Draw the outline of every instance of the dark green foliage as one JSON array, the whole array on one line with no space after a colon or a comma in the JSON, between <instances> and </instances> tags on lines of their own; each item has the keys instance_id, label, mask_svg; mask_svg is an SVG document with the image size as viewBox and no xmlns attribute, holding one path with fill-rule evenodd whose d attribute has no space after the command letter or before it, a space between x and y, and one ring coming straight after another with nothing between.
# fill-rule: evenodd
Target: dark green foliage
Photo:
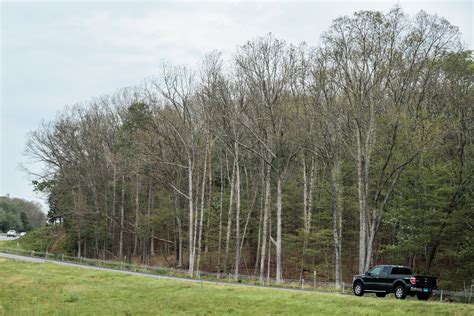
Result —
<instances>
[{"instance_id":1,"label":"dark green foliage","mask_svg":"<svg viewBox=\"0 0 474 316\"><path fill-rule=\"evenodd\" d=\"M36 203L17 198L11 198L7 196L2 196L0 199L0 231L5 232L11 229L18 231L16 232L25 231L29 231L31 228L45 225L45 214L41 211L41 207Z\"/></svg>"},{"instance_id":2,"label":"dark green foliage","mask_svg":"<svg viewBox=\"0 0 474 316\"><path fill-rule=\"evenodd\" d=\"M58 254L68 252L68 239L63 228L50 225L46 226L40 227L34 229L29 232L24 236L17 241L22 249L31 251L31 250L45 253L46 251Z\"/></svg>"}]
</instances>

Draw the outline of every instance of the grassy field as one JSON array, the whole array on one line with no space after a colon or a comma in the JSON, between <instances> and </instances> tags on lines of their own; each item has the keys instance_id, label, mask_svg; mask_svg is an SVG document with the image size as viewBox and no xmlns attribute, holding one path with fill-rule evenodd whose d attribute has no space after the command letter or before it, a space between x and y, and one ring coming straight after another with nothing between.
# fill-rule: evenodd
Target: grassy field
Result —
<instances>
[{"instance_id":1,"label":"grassy field","mask_svg":"<svg viewBox=\"0 0 474 316\"><path fill-rule=\"evenodd\" d=\"M135 315L165 315L172 314L217 315L227 314L258 315L280 314L285 315L413 315L474 315L474 306L470 305L411 301L399 301L392 298L377 298L368 296L361 298L347 295L306 292L295 292L280 290L238 286L203 284L181 281L152 279L147 277L126 275L120 273L97 271L71 267L65 267L50 263L31 263L0 258L0 315Z\"/></svg>"}]
</instances>

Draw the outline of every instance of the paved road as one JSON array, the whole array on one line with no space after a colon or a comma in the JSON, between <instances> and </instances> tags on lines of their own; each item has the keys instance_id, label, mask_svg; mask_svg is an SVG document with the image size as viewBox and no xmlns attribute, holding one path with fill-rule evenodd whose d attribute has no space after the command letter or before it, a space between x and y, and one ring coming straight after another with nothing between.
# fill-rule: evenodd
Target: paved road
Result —
<instances>
[{"instance_id":1,"label":"paved road","mask_svg":"<svg viewBox=\"0 0 474 316\"><path fill-rule=\"evenodd\" d=\"M137 272L112 269L100 267L58 261L41 259L42 258L35 258L26 256L22 256L4 253L0 252L0 257L4 257L10 259L26 261L38 263L43 263L48 262L60 265L88 269L105 271L125 274L134 275L144 276L157 279L163 279L184 281L198 283L205 283L216 284L229 285L229 283L220 281L214 281L194 279L166 276L155 275ZM239 286L253 287L260 288L270 288L278 290L291 291L309 291L307 290L295 289L254 285L245 284L237 283L230 283L230 285Z\"/></svg>"},{"instance_id":2,"label":"paved road","mask_svg":"<svg viewBox=\"0 0 474 316\"><path fill-rule=\"evenodd\" d=\"M1 235L0 236L0 241L9 240L15 240L19 238L20 237L11 238L13 237L6 237L6 233L5 235L3 234Z\"/></svg>"}]
</instances>

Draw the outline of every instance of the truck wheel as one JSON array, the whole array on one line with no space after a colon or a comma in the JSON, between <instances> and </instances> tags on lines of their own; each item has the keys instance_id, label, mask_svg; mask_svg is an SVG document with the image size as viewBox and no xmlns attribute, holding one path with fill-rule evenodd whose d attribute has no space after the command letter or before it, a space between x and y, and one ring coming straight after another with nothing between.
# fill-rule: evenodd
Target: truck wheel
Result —
<instances>
[{"instance_id":1,"label":"truck wheel","mask_svg":"<svg viewBox=\"0 0 474 316\"><path fill-rule=\"evenodd\" d=\"M355 283L353 287L353 291L356 296L363 296L364 294L364 289L362 283L358 282L356 283Z\"/></svg>"},{"instance_id":2,"label":"truck wheel","mask_svg":"<svg viewBox=\"0 0 474 316\"><path fill-rule=\"evenodd\" d=\"M430 294L432 293L418 293L417 296L418 300L423 300L425 301L429 299L431 295Z\"/></svg>"},{"instance_id":3,"label":"truck wheel","mask_svg":"<svg viewBox=\"0 0 474 316\"><path fill-rule=\"evenodd\" d=\"M386 296L386 293L376 293L376 296L382 298Z\"/></svg>"},{"instance_id":4,"label":"truck wheel","mask_svg":"<svg viewBox=\"0 0 474 316\"><path fill-rule=\"evenodd\" d=\"M395 289L395 297L398 299L405 299L407 294L406 291L405 286L401 285L398 285Z\"/></svg>"}]
</instances>

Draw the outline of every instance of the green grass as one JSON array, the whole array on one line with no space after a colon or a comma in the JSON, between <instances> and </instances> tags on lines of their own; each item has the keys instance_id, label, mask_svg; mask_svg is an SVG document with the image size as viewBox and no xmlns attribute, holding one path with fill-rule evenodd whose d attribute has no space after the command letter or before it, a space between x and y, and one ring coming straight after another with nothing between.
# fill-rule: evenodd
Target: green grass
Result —
<instances>
[{"instance_id":1,"label":"green grass","mask_svg":"<svg viewBox=\"0 0 474 316\"><path fill-rule=\"evenodd\" d=\"M381 299L368 296L362 298L346 295L309 292L297 292L240 286L204 284L170 280L162 280L139 276L126 275L119 273L90 270L72 267L66 267L50 263L31 263L0 258L0 314L11 315L155 315L183 314L202 315L240 314L245 315L325 315L329 314L350 315L474 315L474 306L463 304L451 304L434 302L400 301L390 298Z\"/></svg>"}]
</instances>

